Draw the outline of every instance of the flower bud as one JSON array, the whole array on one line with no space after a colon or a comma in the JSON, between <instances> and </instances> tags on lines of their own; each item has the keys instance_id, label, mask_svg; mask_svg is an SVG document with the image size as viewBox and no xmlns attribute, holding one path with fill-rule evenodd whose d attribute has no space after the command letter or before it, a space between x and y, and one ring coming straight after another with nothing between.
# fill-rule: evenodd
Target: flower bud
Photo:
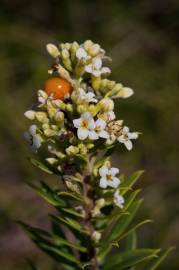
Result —
<instances>
[{"instance_id":1,"label":"flower bud","mask_svg":"<svg viewBox=\"0 0 179 270\"><path fill-rule=\"evenodd\" d=\"M50 129L46 129L45 128L44 133L47 137L51 137L56 135L58 133L54 130Z\"/></svg>"},{"instance_id":2,"label":"flower bud","mask_svg":"<svg viewBox=\"0 0 179 270\"><path fill-rule=\"evenodd\" d=\"M90 40L86 40L84 43L84 46L85 50L89 50L89 49L93 44L94 43Z\"/></svg>"},{"instance_id":3,"label":"flower bud","mask_svg":"<svg viewBox=\"0 0 179 270\"><path fill-rule=\"evenodd\" d=\"M58 122L63 122L64 120L64 113L60 111L59 111L55 114L54 119Z\"/></svg>"},{"instance_id":4,"label":"flower bud","mask_svg":"<svg viewBox=\"0 0 179 270\"><path fill-rule=\"evenodd\" d=\"M35 116L38 121L42 123L48 123L49 121L48 117L47 119L47 114L44 112L36 112Z\"/></svg>"},{"instance_id":5,"label":"flower bud","mask_svg":"<svg viewBox=\"0 0 179 270\"><path fill-rule=\"evenodd\" d=\"M58 159L54 158L46 158L46 161L51 165L53 165L58 162Z\"/></svg>"},{"instance_id":6,"label":"flower bud","mask_svg":"<svg viewBox=\"0 0 179 270\"><path fill-rule=\"evenodd\" d=\"M92 240L96 241L94 242L99 242L99 241L101 238L101 233L97 231L94 231L92 235Z\"/></svg>"},{"instance_id":7,"label":"flower bud","mask_svg":"<svg viewBox=\"0 0 179 270\"><path fill-rule=\"evenodd\" d=\"M29 119L30 120L34 120L35 118L36 112L32 110L29 110L24 113L25 117Z\"/></svg>"},{"instance_id":8,"label":"flower bud","mask_svg":"<svg viewBox=\"0 0 179 270\"><path fill-rule=\"evenodd\" d=\"M82 114L83 112L87 111L87 109L85 105L78 105L77 108L78 113Z\"/></svg>"},{"instance_id":9,"label":"flower bud","mask_svg":"<svg viewBox=\"0 0 179 270\"><path fill-rule=\"evenodd\" d=\"M68 50L65 48L64 48L61 53L62 55L63 60L64 59L69 58L70 55L69 54Z\"/></svg>"},{"instance_id":10,"label":"flower bud","mask_svg":"<svg viewBox=\"0 0 179 270\"><path fill-rule=\"evenodd\" d=\"M108 98L103 98L99 103L99 104L104 111L113 111L114 107L114 103L113 100L112 100Z\"/></svg>"},{"instance_id":11,"label":"flower bud","mask_svg":"<svg viewBox=\"0 0 179 270\"><path fill-rule=\"evenodd\" d=\"M60 56L60 52L56 46L52 44L47 44L46 48L48 52L51 56L55 58L59 56Z\"/></svg>"},{"instance_id":12,"label":"flower bud","mask_svg":"<svg viewBox=\"0 0 179 270\"><path fill-rule=\"evenodd\" d=\"M66 151L67 155L74 155L78 153L79 151L78 147L72 146L73 145L69 146L70 147L66 148Z\"/></svg>"},{"instance_id":13,"label":"flower bud","mask_svg":"<svg viewBox=\"0 0 179 270\"><path fill-rule=\"evenodd\" d=\"M127 87L123 87L119 93L117 95L118 97L127 98L133 95L134 92L131 88Z\"/></svg>"},{"instance_id":14,"label":"flower bud","mask_svg":"<svg viewBox=\"0 0 179 270\"><path fill-rule=\"evenodd\" d=\"M98 44L94 44L88 49L88 53L92 56L94 57L95 56L98 54L99 54L100 50L100 46Z\"/></svg>"}]
</instances>

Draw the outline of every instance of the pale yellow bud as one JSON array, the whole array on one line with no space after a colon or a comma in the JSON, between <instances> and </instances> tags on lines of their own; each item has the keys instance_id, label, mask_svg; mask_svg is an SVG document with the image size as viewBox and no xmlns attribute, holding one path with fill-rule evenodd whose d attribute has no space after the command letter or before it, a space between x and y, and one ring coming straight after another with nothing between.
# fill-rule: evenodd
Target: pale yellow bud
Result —
<instances>
[{"instance_id":1,"label":"pale yellow bud","mask_svg":"<svg viewBox=\"0 0 179 270\"><path fill-rule=\"evenodd\" d=\"M131 96L131 94L132 96L134 92L131 88L127 87L124 87L117 95L118 97L127 98Z\"/></svg>"},{"instance_id":2,"label":"pale yellow bud","mask_svg":"<svg viewBox=\"0 0 179 270\"><path fill-rule=\"evenodd\" d=\"M50 129L46 129L45 128L44 133L47 137L51 137L57 135L57 132L54 130Z\"/></svg>"},{"instance_id":3,"label":"pale yellow bud","mask_svg":"<svg viewBox=\"0 0 179 270\"><path fill-rule=\"evenodd\" d=\"M113 89L115 87L116 83L117 82L113 81L108 80L107 85L107 86L109 89Z\"/></svg>"},{"instance_id":4,"label":"pale yellow bud","mask_svg":"<svg viewBox=\"0 0 179 270\"><path fill-rule=\"evenodd\" d=\"M100 50L100 46L97 44L93 44L90 48L89 46L88 53L92 56L97 56L95 55L99 54Z\"/></svg>"},{"instance_id":5,"label":"pale yellow bud","mask_svg":"<svg viewBox=\"0 0 179 270\"><path fill-rule=\"evenodd\" d=\"M25 112L24 115L24 116L30 120L34 120L35 118L36 112L32 110L29 110Z\"/></svg>"},{"instance_id":6,"label":"pale yellow bud","mask_svg":"<svg viewBox=\"0 0 179 270\"><path fill-rule=\"evenodd\" d=\"M83 112L87 111L87 106L83 105L78 105L77 108L78 113L82 114Z\"/></svg>"},{"instance_id":7,"label":"pale yellow bud","mask_svg":"<svg viewBox=\"0 0 179 270\"><path fill-rule=\"evenodd\" d=\"M46 158L46 161L51 165L53 165L58 162L58 159L54 158Z\"/></svg>"},{"instance_id":8,"label":"pale yellow bud","mask_svg":"<svg viewBox=\"0 0 179 270\"><path fill-rule=\"evenodd\" d=\"M69 146L70 147L66 148L66 151L67 155L74 155L78 153L79 153L79 151L78 147L72 146L73 145Z\"/></svg>"},{"instance_id":9,"label":"pale yellow bud","mask_svg":"<svg viewBox=\"0 0 179 270\"><path fill-rule=\"evenodd\" d=\"M101 238L101 233L97 231L94 231L92 235L92 240L96 241L94 242L99 242L99 241Z\"/></svg>"},{"instance_id":10,"label":"pale yellow bud","mask_svg":"<svg viewBox=\"0 0 179 270\"><path fill-rule=\"evenodd\" d=\"M63 122L64 120L64 113L60 111L56 113L54 119L58 122Z\"/></svg>"},{"instance_id":11,"label":"pale yellow bud","mask_svg":"<svg viewBox=\"0 0 179 270\"><path fill-rule=\"evenodd\" d=\"M48 117L47 119L47 114L44 112L36 112L35 116L38 121L42 123L48 123L49 121Z\"/></svg>"},{"instance_id":12,"label":"pale yellow bud","mask_svg":"<svg viewBox=\"0 0 179 270\"><path fill-rule=\"evenodd\" d=\"M52 44L47 44L46 47L47 50L50 55L55 58L59 56L60 56L60 52L56 46Z\"/></svg>"},{"instance_id":13,"label":"pale yellow bud","mask_svg":"<svg viewBox=\"0 0 179 270\"><path fill-rule=\"evenodd\" d=\"M93 44L94 43L90 40L86 40L84 43L84 47L87 52L89 49Z\"/></svg>"},{"instance_id":14,"label":"pale yellow bud","mask_svg":"<svg viewBox=\"0 0 179 270\"><path fill-rule=\"evenodd\" d=\"M114 107L114 103L113 100L112 100L108 98L103 98L99 103L99 104L104 111L113 111Z\"/></svg>"},{"instance_id":15,"label":"pale yellow bud","mask_svg":"<svg viewBox=\"0 0 179 270\"><path fill-rule=\"evenodd\" d=\"M101 77L98 77L92 76L92 86L97 92L99 90L101 81Z\"/></svg>"},{"instance_id":16,"label":"pale yellow bud","mask_svg":"<svg viewBox=\"0 0 179 270\"><path fill-rule=\"evenodd\" d=\"M66 106L66 110L70 112L73 112L73 105L71 104L67 104Z\"/></svg>"},{"instance_id":17,"label":"pale yellow bud","mask_svg":"<svg viewBox=\"0 0 179 270\"><path fill-rule=\"evenodd\" d=\"M61 55L62 53L62 58L64 59L69 58L70 55L69 54L68 50L66 48L62 50Z\"/></svg>"}]
</instances>

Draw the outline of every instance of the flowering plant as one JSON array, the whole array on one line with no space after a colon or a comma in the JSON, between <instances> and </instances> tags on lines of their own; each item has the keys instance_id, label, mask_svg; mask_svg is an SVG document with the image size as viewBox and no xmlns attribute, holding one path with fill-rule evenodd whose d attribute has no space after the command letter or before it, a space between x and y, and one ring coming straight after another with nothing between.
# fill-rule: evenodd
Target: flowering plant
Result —
<instances>
[{"instance_id":1,"label":"flowering plant","mask_svg":"<svg viewBox=\"0 0 179 270\"><path fill-rule=\"evenodd\" d=\"M145 249L136 247L136 229L151 220L146 220L135 223L134 218L143 200L137 198L139 191L132 188L143 172L139 171L128 178L121 174L118 168L113 167L111 163L111 154L117 144L122 144L129 152L133 147L133 141L139 137L139 132L131 132L121 119L117 119L114 110L114 99L130 97L133 93L132 89L114 81L106 78L112 71L102 64L110 59L99 45L89 40L80 45L76 42L61 44L57 47L52 44L47 44L47 50L54 59L54 64L49 71L51 77L45 82L44 89L38 91L38 104L31 109L25 112L25 116L33 122L25 136L35 154L39 153L39 159L30 159L33 164L47 173L56 175L64 186L57 189L42 181L39 185L32 183L28 183L38 194L56 209L56 213L50 216L52 231L48 232L21 222L21 225L38 247L49 255L67 270L80 269L102 269L106 270L139 269L143 267L148 270L155 270L159 264L169 251L163 252L158 249ZM112 249L121 251L113 255L108 256Z\"/></svg>"}]
</instances>

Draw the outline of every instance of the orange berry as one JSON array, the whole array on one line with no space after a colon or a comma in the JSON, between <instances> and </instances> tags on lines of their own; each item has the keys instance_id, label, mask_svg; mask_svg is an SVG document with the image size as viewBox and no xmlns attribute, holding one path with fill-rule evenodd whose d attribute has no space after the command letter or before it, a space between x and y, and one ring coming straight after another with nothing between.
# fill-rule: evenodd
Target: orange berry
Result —
<instances>
[{"instance_id":1,"label":"orange berry","mask_svg":"<svg viewBox=\"0 0 179 270\"><path fill-rule=\"evenodd\" d=\"M54 77L47 79L45 82L44 89L45 91L48 95L53 94L53 99L58 99L63 100L65 95L70 94L72 90L72 86L71 85L66 79L58 77Z\"/></svg>"}]
</instances>

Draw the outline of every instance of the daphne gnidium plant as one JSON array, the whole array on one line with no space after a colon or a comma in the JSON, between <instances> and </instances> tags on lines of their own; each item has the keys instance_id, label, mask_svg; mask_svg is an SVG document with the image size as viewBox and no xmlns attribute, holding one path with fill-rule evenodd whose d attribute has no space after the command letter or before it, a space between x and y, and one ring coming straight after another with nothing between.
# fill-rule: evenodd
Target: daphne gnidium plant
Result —
<instances>
[{"instance_id":1,"label":"daphne gnidium plant","mask_svg":"<svg viewBox=\"0 0 179 270\"><path fill-rule=\"evenodd\" d=\"M115 117L114 99L126 99L133 95L133 90L107 78L111 72L110 68L105 65L110 59L99 45L88 40L80 45L76 42L70 43L62 43L58 46L47 44L47 50L54 60L53 65L48 72L49 76L42 90L37 91L37 102L32 108L25 112L25 116L32 122L28 131L24 135L37 159L31 158L31 163L49 175L55 174L59 184L58 187L43 181L39 183L27 183L48 203L56 209L49 217L51 225L51 232L19 222L23 228L39 248L53 258L57 265L57 269L77 270L83 269L100 270L109 270L136 269L155 270L171 249L164 251L157 249L141 248L137 247L136 232L139 227L151 221L149 220L134 221L136 214L143 201L137 198L140 190L135 190L133 187L143 171L137 171L129 177L125 177L120 170L112 165L111 156L114 149L119 144L128 151L132 150L134 141L139 138L139 133L131 131L124 121ZM32 270L37 268L31 264Z\"/></svg>"}]
</instances>

